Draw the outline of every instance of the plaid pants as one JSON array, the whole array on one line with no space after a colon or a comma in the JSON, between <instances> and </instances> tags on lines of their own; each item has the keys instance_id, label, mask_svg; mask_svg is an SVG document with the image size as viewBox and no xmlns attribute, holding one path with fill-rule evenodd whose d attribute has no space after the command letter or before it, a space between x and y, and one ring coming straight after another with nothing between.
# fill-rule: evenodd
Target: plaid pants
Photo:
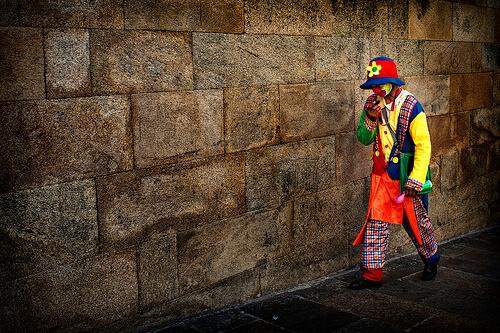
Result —
<instances>
[{"instance_id":1,"label":"plaid pants","mask_svg":"<svg viewBox=\"0 0 500 333\"><path fill-rule=\"evenodd\" d=\"M366 228L363 242L363 246L361 260L361 268L371 270L383 268L385 259L389 235L389 228L387 222L380 221L369 219ZM414 236L406 215L403 218L403 226L413 242L423 260L433 257L437 251L437 243L435 239L432 225L429 217L420 197L416 195L414 202L416 209L415 213L417 218L420 235L423 243L419 245Z\"/></svg>"}]
</instances>

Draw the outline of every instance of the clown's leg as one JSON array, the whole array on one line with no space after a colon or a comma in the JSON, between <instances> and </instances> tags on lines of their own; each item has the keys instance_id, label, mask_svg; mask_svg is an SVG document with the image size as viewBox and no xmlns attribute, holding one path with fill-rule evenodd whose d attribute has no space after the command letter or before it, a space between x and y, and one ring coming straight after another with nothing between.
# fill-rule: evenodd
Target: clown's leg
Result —
<instances>
[{"instance_id":1,"label":"clown's leg","mask_svg":"<svg viewBox=\"0 0 500 333\"><path fill-rule=\"evenodd\" d=\"M430 280L434 278L437 273L437 266L439 259L438 246L435 238L432 224L425 208L422 203L421 198L418 196L414 198L415 214L416 214L419 232L423 243L419 245L414 235L407 218L405 214L403 221L403 225L406 231L412 240L421 258L425 265L424 271L422 276L424 280Z\"/></svg>"},{"instance_id":2,"label":"clown's leg","mask_svg":"<svg viewBox=\"0 0 500 333\"><path fill-rule=\"evenodd\" d=\"M364 237L361 261L361 268L363 272L362 276L370 280L378 281L382 281L382 274L386 253L389 235L388 223L380 221L372 220L370 219L367 224Z\"/></svg>"}]
</instances>

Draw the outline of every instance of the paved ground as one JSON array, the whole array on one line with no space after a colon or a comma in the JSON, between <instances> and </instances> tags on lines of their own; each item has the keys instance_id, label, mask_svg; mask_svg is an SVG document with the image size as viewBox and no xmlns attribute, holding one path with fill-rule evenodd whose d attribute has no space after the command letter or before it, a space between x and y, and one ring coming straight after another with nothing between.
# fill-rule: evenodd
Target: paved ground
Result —
<instances>
[{"instance_id":1,"label":"paved ground","mask_svg":"<svg viewBox=\"0 0 500 333\"><path fill-rule=\"evenodd\" d=\"M437 277L434 281L426 282L419 279L423 266L417 255L413 254L387 261L384 276L384 286L375 290L352 291L347 288L348 283L358 277L358 270L351 270L327 277L278 293L193 317L161 327L154 328L143 332L153 333L180 332L345 332L500 332L500 298L499 289L500 267L500 226L474 233L440 244L441 259Z\"/></svg>"}]
</instances>

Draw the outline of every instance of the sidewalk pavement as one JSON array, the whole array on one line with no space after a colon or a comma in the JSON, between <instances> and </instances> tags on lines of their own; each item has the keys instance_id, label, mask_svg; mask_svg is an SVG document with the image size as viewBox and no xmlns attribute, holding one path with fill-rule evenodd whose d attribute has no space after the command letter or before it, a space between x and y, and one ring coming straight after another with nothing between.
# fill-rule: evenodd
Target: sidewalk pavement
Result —
<instances>
[{"instance_id":1,"label":"sidewalk pavement","mask_svg":"<svg viewBox=\"0 0 500 333\"><path fill-rule=\"evenodd\" d=\"M353 291L347 288L349 282L359 277L359 269L353 269L319 279L293 288L218 310L205 313L160 327L142 331L144 333L197 332L253 332L258 333L281 332L431 332L500 332L500 296L499 292L500 264L500 225L442 242L439 248L441 257L437 277L432 281L427 282L420 279L423 265L416 253L388 260L385 266L383 287L376 289Z\"/></svg>"}]
</instances>

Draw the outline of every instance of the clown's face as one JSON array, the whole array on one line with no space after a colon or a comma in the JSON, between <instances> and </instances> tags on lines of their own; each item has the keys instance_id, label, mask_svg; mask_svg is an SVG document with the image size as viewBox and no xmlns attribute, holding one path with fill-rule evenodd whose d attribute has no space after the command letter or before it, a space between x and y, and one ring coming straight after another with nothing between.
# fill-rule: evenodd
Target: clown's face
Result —
<instances>
[{"instance_id":1,"label":"clown's face","mask_svg":"<svg viewBox=\"0 0 500 333\"><path fill-rule=\"evenodd\" d=\"M373 86L372 91L382 97L384 97L389 94L392 89L392 85L391 83L387 83L387 84Z\"/></svg>"}]
</instances>

